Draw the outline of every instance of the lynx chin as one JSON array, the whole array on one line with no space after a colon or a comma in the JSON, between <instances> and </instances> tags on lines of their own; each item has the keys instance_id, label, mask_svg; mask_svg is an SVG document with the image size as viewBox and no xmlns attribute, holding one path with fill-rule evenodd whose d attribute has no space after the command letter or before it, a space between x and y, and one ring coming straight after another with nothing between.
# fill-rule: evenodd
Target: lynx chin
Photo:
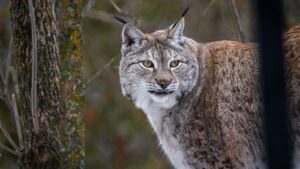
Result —
<instances>
[{"instance_id":1,"label":"lynx chin","mask_svg":"<svg viewBox=\"0 0 300 169\"><path fill-rule=\"evenodd\" d=\"M258 83L259 68L257 58L256 44L228 41L221 41L206 43L199 43L183 35L184 25L183 16L178 22L163 30L159 30L149 34L144 33L130 23L124 25L122 33L122 56L119 70L122 93L131 99L137 107L143 110L157 135L162 148L174 167L180 169L265 169L265 150L263 142L264 138L262 119L262 109L260 95L260 87ZM285 60L289 106L289 115L292 123L291 138L294 144L294 169L300 169L300 26L295 26L284 35L286 55Z\"/></svg>"}]
</instances>

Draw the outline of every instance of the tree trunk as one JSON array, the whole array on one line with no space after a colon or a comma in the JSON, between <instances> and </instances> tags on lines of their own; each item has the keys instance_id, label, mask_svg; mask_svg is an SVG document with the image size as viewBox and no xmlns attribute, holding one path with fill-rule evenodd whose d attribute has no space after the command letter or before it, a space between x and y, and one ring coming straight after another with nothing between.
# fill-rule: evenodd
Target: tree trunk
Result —
<instances>
[{"instance_id":1,"label":"tree trunk","mask_svg":"<svg viewBox=\"0 0 300 169\"><path fill-rule=\"evenodd\" d=\"M60 52L61 84L61 93L62 97L61 104L62 108L60 113L64 114L63 120L64 119L62 131L62 142L64 149L65 158L64 160L66 165L71 169L83 168L84 150L84 136L83 109L84 101L82 95L82 78L81 74L82 62L82 32L81 13L83 5L83 0L58 0L59 21L60 33L59 39L60 43Z\"/></svg>"},{"instance_id":2,"label":"tree trunk","mask_svg":"<svg viewBox=\"0 0 300 169\"><path fill-rule=\"evenodd\" d=\"M82 112L83 100L80 94L81 86L81 75L80 71L81 67L81 40L80 21L75 20L78 25L66 25L68 26L61 25L61 29L72 30L71 34L65 33L65 37L72 40L66 39L60 43L62 48L71 48L69 52L65 52L65 49L61 50L61 57L59 58L58 34L57 23L55 12L55 0L33 0L35 15L37 46L37 106L39 130L36 134L34 129L31 108L31 77L32 60L31 51L32 46L31 27L31 20L29 14L28 2L25 0L11 0L10 5L13 37L14 39L14 53L16 60L16 68L18 72L18 80L20 92L19 100L19 108L25 148L20 161L20 168L25 169L70 169L83 168L83 158L84 154L83 139L83 131ZM63 19L63 24L70 20L80 19L80 12L76 16L72 15L68 18ZM69 67L64 68L67 62ZM76 4L72 1L68 3Z\"/></svg>"}]
</instances>

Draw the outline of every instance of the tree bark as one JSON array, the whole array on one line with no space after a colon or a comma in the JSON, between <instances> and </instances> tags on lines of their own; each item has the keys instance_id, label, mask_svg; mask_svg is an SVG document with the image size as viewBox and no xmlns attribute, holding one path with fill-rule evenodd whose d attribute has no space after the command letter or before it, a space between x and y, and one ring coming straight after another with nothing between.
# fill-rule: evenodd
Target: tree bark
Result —
<instances>
[{"instance_id":1,"label":"tree bark","mask_svg":"<svg viewBox=\"0 0 300 169\"><path fill-rule=\"evenodd\" d=\"M63 118L64 120L62 128L62 142L65 156L64 163L70 169L80 168L84 167L84 135L83 110L84 100L82 94L82 76L81 72L82 64L82 22L81 13L83 6L83 0L59 0L58 2L60 37L59 35L60 49L60 55L61 81L60 85L62 98L61 102Z\"/></svg>"},{"instance_id":2,"label":"tree bark","mask_svg":"<svg viewBox=\"0 0 300 169\"><path fill-rule=\"evenodd\" d=\"M31 80L32 60L31 51L32 47L31 26L31 19L29 15L29 8L27 0L11 0L10 5L12 28L14 43L14 55L16 59L16 68L18 72L18 79L20 94L18 101L25 148L22 155L19 165L21 169L72 169L83 168L84 147L83 144L83 131L84 127L82 119L82 112L83 100L80 94L81 86L81 64L82 60L81 53L81 23L75 19L80 19L79 9L75 9L77 3L72 1L68 2L71 7L68 10L74 9L77 13L64 19L60 26L65 38L70 38L62 41L60 47L62 47L61 54L59 51L58 41L63 39L58 37L57 21L55 11L55 0L33 0L35 14L37 45L37 111L38 115L39 131L36 133L34 129L31 108ZM78 24L76 25L71 24L65 26L66 22L73 22Z\"/></svg>"}]
</instances>

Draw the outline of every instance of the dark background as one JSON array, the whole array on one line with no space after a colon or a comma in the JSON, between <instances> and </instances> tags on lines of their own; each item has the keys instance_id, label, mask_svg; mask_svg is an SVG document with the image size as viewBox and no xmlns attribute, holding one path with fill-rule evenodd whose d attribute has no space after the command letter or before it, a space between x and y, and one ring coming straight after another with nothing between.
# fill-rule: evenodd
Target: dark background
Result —
<instances>
[{"instance_id":1,"label":"dark background","mask_svg":"<svg viewBox=\"0 0 300 169\"><path fill-rule=\"evenodd\" d=\"M186 6L190 5L191 9L186 16L186 24L185 35L194 39L200 42L207 42L219 40L239 40L237 28L237 23L231 3L231 0L192 0L188 1L180 0L119 0L115 1L118 6L122 11L118 12L116 8L111 4L109 0L99 0L95 1L91 0L91 4L95 3L91 8L87 6L86 10L83 14L84 58L84 67L83 72L84 76L86 103L85 115L86 129L85 135L86 153L86 169L166 169L171 168L167 160L159 146L155 135L142 111L135 108L131 101L122 96L120 90L118 72L118 64L120 57L121 34L122 26L123 25L112 19L112 15L117 15L122 16L129 21L134 23L143 31L147 33L152 32L158 29L164 29L173 23L180 15ZM236 0L236 3L244 33L247 42L255 42L255 16L252 12L251 0ZM11 32L10 25L8 0L0 0L0 64L2 59L6 56ZM286 17L286 26L285 30L293 25L300 24L300 0L285 0L283 6ZM0 100L0 120L14 137L16 136L13 117L8 112L3 103ZM0 149L0 169L11 169L16 168L16 157ZM7 144L1 132L0 137L0 142Z\"/></svg>"}]
</instances>

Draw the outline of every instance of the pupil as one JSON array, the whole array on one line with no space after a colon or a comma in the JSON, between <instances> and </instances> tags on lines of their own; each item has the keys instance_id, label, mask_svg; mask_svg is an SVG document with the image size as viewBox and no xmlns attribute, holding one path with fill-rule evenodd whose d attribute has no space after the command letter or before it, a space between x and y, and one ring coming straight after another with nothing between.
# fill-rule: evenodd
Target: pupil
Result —
<instances>
[{"instance_id":1,"label":"pupil","mask_svg":"<svg viewBox=\"0 0 300 169\"><path fill-rule=\"evenodd\" d=\"M173 61L171 64L172 67L176 67L178 65L178 61Z\"/></svg>"},{"instance_id":2,"label":"pupil","mask_svg":"<svg viewBox=\"0 0 300 169\"><path fill-rule=\"evenodd\" d=\"M149 68L152 67L152 62L148 60L145 60L143 63L145 67Z\"/></svg>"}]
</instances>

